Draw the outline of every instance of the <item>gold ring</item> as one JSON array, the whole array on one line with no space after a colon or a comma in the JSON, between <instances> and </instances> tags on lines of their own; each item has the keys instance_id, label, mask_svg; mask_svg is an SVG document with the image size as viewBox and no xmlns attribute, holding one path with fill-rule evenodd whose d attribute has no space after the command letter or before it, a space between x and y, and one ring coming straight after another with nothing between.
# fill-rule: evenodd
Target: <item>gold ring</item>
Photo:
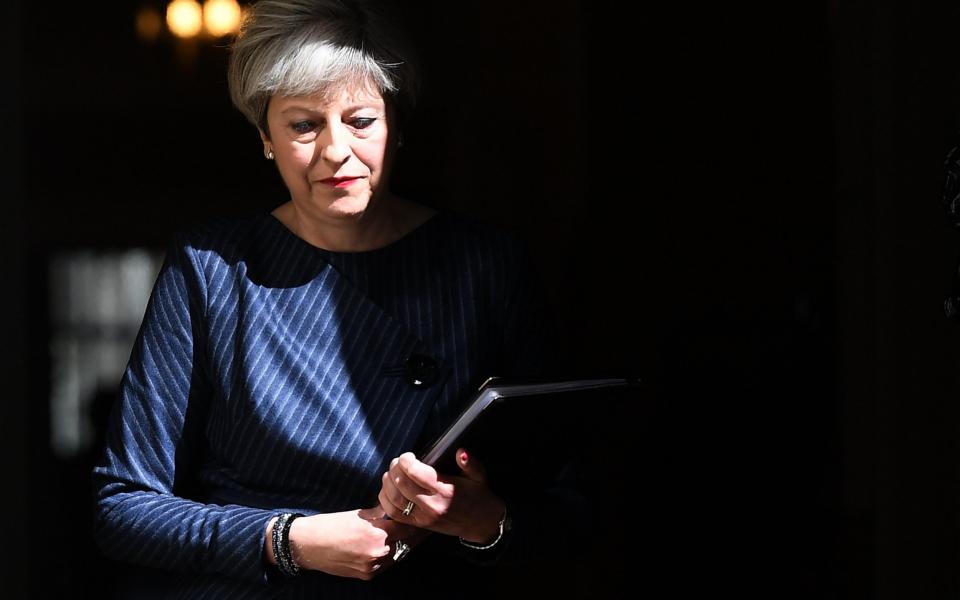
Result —
<instances>
[{"instance_id":1,"label":"gold ring","mask_svg":"<svg viewBox=\"0 0 960 600\"><path fill-rule=\"evenodd\" d=\"M411 499L406 505L402 513L405 516L409 516L412 512L415 506L414 502Z\"/></svg>"}]
</instances>

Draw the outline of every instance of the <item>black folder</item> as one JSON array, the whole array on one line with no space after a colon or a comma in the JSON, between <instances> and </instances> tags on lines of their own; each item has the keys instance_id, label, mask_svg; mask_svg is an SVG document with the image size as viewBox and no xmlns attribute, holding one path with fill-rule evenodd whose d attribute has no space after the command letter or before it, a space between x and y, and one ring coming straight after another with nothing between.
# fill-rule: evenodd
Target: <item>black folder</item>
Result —
<instances>
[{"instance_id":1,"label":"black folder","mask_svg":"<svg viewBox=\"0 0 960 600\"><path fill-rule=\"evenodd\" d=\"M467 403L463 411L439 437L418 457L421 461L437 468L442 472L456 472L453 453L458 446L467 444L479 437L486 438L497 437L502 429L495 421L509 416L496 416L514 414L521 411L496 410L499 406L510 405L543 410L533 397L542 397L604 389L633 387L639 385L639 380L622 378L606 379L585 379L566 381L553 381L521 382L492 377L485 381ZM528 419L527 423L535 423L537 419Z\"/></svg>"}]
</instances>

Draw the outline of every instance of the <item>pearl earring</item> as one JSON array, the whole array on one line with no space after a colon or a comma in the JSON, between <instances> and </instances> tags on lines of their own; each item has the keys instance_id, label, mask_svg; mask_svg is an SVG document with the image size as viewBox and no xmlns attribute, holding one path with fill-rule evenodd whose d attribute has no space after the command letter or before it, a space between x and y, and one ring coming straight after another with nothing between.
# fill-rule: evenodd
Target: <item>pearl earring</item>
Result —
<instances>
[{"instance_id":1,"label":"pearl earring","mask_svg":"<svg viewBox=\"0 0 960 600\"><path fill-rule=\"evenodd\" d=\"M266 154L266 158L269 160L274 160L275 156L273 151L272 150L268 150L268 151Z\"/></svg>"}]
</instances>

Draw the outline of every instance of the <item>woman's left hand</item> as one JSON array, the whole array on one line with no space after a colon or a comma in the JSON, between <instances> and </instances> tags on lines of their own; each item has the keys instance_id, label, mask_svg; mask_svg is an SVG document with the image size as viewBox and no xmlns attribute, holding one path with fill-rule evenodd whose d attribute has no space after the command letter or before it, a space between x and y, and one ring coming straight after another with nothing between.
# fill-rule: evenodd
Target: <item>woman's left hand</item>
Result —
<instances>
[{"instance_id":1,"label":"woman's left hand","mask_svg":"<svg viewBox=\"0 0 960 600\"><path fill-rule=\"evenodd\" d=\"M440 474L432 467L417 460L413 453L408 452L392 460L390 468L383 476L379 500L382 508L394 520L446 535L454 535L474 543L482 544L496 538L505 507L505 503L490 490L483 465L461 447L456 453L456 461L462 472L462 476L449 476ZM414 504L409 514L403 515L409 501Z\"/></svg>"}]
</instances>

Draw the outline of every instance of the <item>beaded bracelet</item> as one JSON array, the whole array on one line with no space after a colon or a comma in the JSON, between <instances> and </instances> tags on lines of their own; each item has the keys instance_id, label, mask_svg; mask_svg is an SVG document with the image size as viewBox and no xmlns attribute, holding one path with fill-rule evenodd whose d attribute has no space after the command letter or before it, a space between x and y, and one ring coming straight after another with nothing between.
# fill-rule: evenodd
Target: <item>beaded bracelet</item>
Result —
<instances>
[{"instance_id":1,"label":"beaded bracelet","mask_svg":"<svg viewBox=\"0 0 960 600\"><path fill-rule=\"evenodd\" d=\"M298 574L300 569L293 559L290 548L289 537L289 533L292 522L297 518L305 516L299 513L282 513L278 518L274 525L272 532L272 543L277 566L281 573L287 576L294 576Z\"/></svg>"}]
</instances>

